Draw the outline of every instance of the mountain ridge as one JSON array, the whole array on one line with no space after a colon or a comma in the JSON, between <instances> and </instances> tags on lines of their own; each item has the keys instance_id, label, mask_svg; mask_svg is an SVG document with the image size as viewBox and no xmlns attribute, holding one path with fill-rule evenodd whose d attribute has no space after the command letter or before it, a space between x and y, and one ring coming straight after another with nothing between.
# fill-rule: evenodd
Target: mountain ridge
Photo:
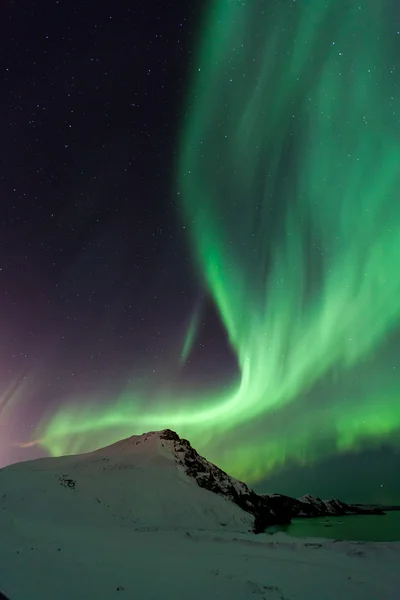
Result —
<instances>
[{"instance_id":1,"label":"mountain ridge","mask_svg":"<svg viewBox=\"0 0 400 600\"><path fill-rule=\"evenodd\" d=\"M100 518L132 523L138 528L179 528L210 529L223 527L260 533L270 526L290 523L292 518L352 514L377 514L378 510L368 510L336 500L326 501L307 495L297 499L280 494L259 494L200 455L189 442L170 429L166 429L128 438L89 453L55 458L44 458L11 465L0 470L0 507L12 514L25 510L27 498L31 499L30 506L36 507L35 519L43 513L42 506L52 513L56 522L86 518L90 521ZM60 486L73 494L67 499L60 491Z\"/></svg>"}]
</instances>

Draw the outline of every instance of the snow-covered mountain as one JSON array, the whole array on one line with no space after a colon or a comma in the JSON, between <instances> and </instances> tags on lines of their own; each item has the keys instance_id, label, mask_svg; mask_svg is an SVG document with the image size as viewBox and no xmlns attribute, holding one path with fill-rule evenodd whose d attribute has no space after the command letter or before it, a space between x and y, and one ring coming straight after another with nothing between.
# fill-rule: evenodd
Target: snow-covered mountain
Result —
<instances>
[{"instance_id":1,"label":"snow-covered mountain","mask_svg":"<svg viewBox=\"0 0 400 600\"><path fill-rule=\"evenodd\" d=\"M175 432L168 429L128 438L105 448L87 454L54 458L46 458L15 464L0 470L0 508L11 520L20 519L53 522L55 527L102 523L111 525L128 523L138 529L198 529L263 532L268 525L289 523L292 516L313 516L339 514L354 514L362 511L337 501L324 502L311 496L295 499L276 494L270 496L257 494L245 484L235 479L198 454L188 441L179 437Z\"/></svg>"},{"instance_id":2,"label":"snow-covered mountain","mask_svg":"<svg viewBox=\"0 0 400 600\"><path fill-rule=\"evenodd\" d=\"M325 501L313 496L309 494L307 494L297 499L300 503L299 512L296 511L297 516L309 516L334 515L359 514L360 510L337 499L327 500Z\"/></svg>"},{"instance_id":3,"label":"snow-covered mountain","mask_svg":"<svg viewBox=\"0 0 400 600\"><path fill-rule=\"evenodd\" d=\"M103 526L127 523L133 524L136 529L226 529L246 532L254 526L254 517L250 509L246 511L233 501L235 495L244 499L246 486L231 478L199 456L186 440L182 440L172 431L166 430L128 438L110 446L87 454L54 458L46 458L15 464L0 470L0 508L14 519L18 518L52 521L57 526L103 523Z\"/></svg>"}]
</instances>

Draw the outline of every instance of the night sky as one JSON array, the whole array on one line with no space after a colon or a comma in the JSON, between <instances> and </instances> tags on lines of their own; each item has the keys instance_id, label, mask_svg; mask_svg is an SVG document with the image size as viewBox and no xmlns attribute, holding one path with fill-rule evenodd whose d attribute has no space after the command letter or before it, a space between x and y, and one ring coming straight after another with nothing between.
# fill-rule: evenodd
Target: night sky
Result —
<instances>
[{"instance_id":1,"label":"night sky","mask_svg":"<svg viewBox=\"0 0 400 600\"><path fill-rule=\"evenodd\" d=\"M370 2L330 1L310 0L307 9L291 1L205 2L189 0L100 3L47 0L24 2L4 1L1 16L0 219L0 466L41 456L89 450L143 431L170 427L189 439L203 455L262 491L333 496L352 501L400 502L400 335L400 206L398 202L400 13L391 0L374 9Z\"/></svg>"}]
</instances>

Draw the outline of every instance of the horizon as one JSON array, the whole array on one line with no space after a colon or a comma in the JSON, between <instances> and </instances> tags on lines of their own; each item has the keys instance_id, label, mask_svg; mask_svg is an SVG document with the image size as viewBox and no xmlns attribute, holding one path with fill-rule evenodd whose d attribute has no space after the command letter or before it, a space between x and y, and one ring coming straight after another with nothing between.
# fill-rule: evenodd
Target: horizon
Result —
<instances>
[{"instance_id":1,"label":"horizon","mask_svg":"<svg viewBox=\"0 0 400 600\"><path fill-rule=\"evenodd\" d=\"M389 498L383 493L379 496L375 496L373 500L364 499L357 496L357 491L351 491L350 495L334 493L335 487L333 483L330 494L326 495L321 495L318 491L318 482L315 482L315 472L319 467L325 469L325 462L320 465L312 465L310 469L312 476L311 482L306 490L307 484L307 478L298 474L298 466L294 463L292 467L296 472L296 477L297 483L292 487L288 486L285 482L287 478L287 472L285 475L283 489L279 488L280 473L278 473L269 480L264 481L261 485L257 485L252 486L249 482L243 481L249 488L254 490L257 494L279 494L295 498L299 498L308 495L325 500L338 499L348 504L373 505L385 507L398 506L400 511L400 500L395 501L397 496L389 496ZM47 455L43 452L38 456L19 460L0 467L0 469L17 464L43 459L62 458L65 456L79 456L102 450L109 447L134 437L142 437L152 433L161 433L164 431L170 431L177 434L180 439L185 439L173 430L166 428L165 429L145 432L116 440L106 446L100 446L89 451L85 452L68 454L55 457ZM216 466L220 468L219 464L213 462L199 452L200 456ZM274 480L278 482L276 489L271 488L276 484L271 484ZM196 452L198 450L187 439ZM290 470L290 466L286 466L285 471ZM228 471L227 476L234 477ZM349 473L353 473L353 468L351 468Z\"/></svg>"}]
</instances>

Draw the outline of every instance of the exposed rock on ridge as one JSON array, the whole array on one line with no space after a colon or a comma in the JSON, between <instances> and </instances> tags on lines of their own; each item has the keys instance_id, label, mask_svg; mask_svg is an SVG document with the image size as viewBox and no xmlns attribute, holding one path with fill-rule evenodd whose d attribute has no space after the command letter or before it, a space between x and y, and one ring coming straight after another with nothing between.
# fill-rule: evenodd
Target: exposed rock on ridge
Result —
<instances>
[{"instance_id":1,"label":"exposed rock on ridge","mask_svg":"<svg viewBox=\"0 0 400 600\"><path fill-rule=\"evenodd\" d=\"M172 449L178 462L183 466L187 475L195 480L199 486L229 499L245 511L251 513L254 517L254 532L259 533L265 531L266 527L279 524L289 524L293 517L337 516L363 514L385 514L379 509L347 504L337 499L324 501L309 494L296 499L281 494L263 495L255 492L245 484L235 479L218 467L201 456L197 452L186 439L182 439L173 431L167 429L158 433L161 439L172 442Z\"/></svg>"},{"instance_id":2,"label":"exposed rock on ridge","mask_svg":"<svg viewBox=\"0 0 400 600\"><path fill-rule=\"evenodd\" d=\"M266 497L270 499L274 499L277 503L281 502L287 506L292 518L302 517L309 518L324 516L336 516L370 514L377 514L381 515L385 513L381 509L376 507L372 508L360 505L347 504L338 499L326 500L321 500L320 498L307 494L299 498L293 498L279 494L274 494Z\"/></svg>"},{"instance_id":3,"label":"exposed rock on ridge","mask_svg":"<svg viewBox=\"0 0 400 600\"><path fill-rule=\"evenodd\" d=\"M230 476L221 469L198 454L187 439L182 439L174 432L169 429L159 432L160 439L170 442L177 461L185 470L186 474L197 482L199 486L224 497L236 504L243 510L254 516L254 533L260 533L269 525L290 523L291 516L286 503L256 493L245 484Z\"/></svg>"}]
</instances>

